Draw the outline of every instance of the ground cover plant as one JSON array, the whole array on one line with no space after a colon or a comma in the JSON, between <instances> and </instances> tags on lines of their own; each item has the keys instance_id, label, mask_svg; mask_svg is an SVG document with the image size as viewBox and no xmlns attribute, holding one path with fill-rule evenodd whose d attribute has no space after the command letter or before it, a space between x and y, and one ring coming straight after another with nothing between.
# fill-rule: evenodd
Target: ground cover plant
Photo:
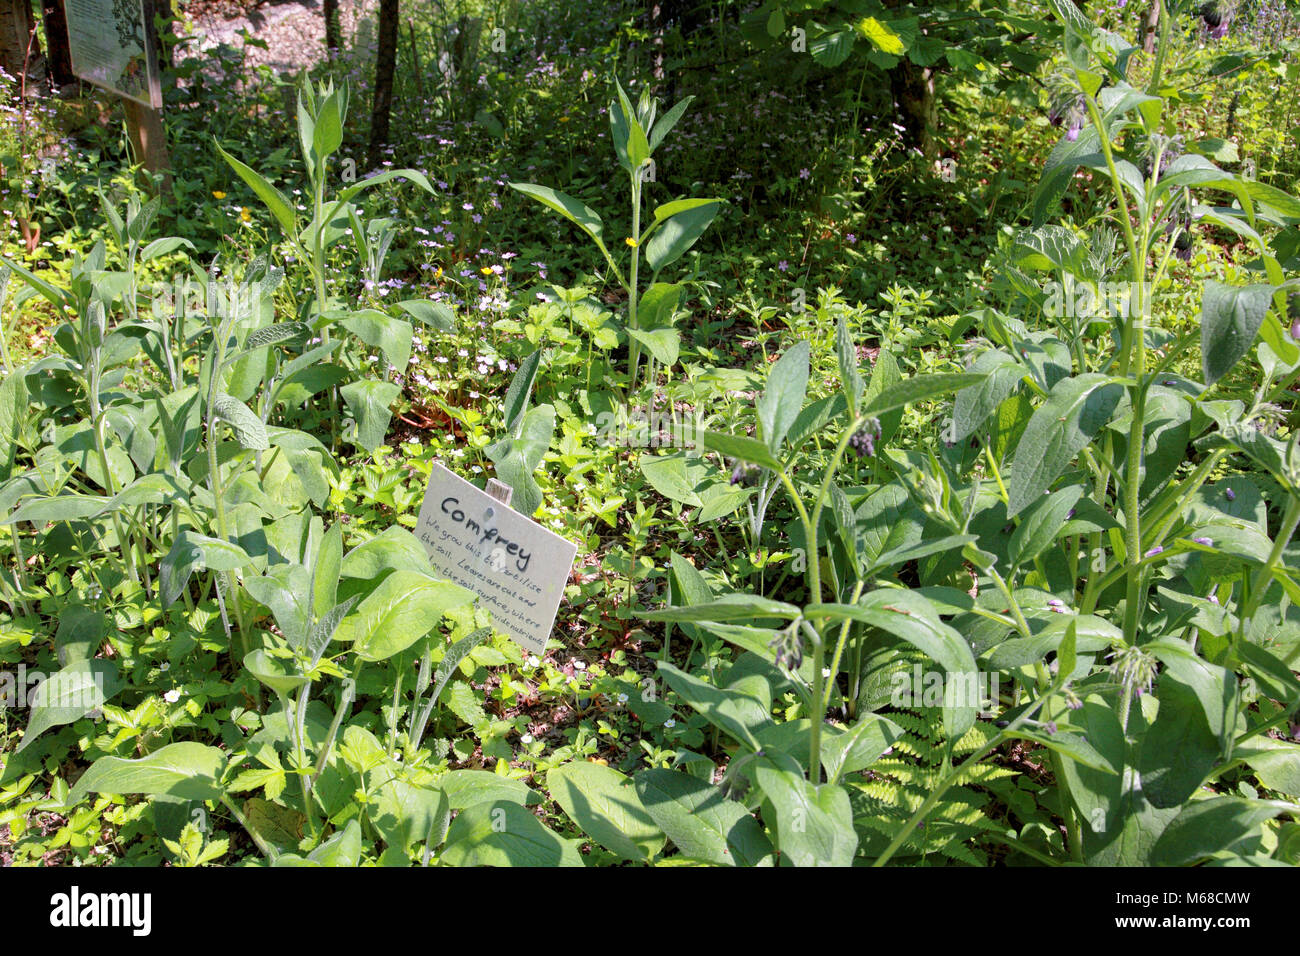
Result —
<instances>
[{"instance_id":1,"label":"ground cover plant","mask_svg":"<svg viewBox=\"0 0 1300 956\"><path fill-rule=\"evenodd\" d=\"M1296 865L1300 860L1300 470L1294 397L1300 370L1300 27L1279 3L768 3L675 5L412 3L403 27L389 136L376 154L368 125L375 30L366 25L293 82L214 52L243 82L214 84L201 59L177 57L167 95L175 184L160 192L76 99L19 103L0 128L6 233L0 272L0 860L17 865L715 865L719 866ZM505 637L474 593L437 575L414 529L435 461L482 487L493 476L511 488L513 507L579 545L545 654Z\"/></svg>"}]
</instances>

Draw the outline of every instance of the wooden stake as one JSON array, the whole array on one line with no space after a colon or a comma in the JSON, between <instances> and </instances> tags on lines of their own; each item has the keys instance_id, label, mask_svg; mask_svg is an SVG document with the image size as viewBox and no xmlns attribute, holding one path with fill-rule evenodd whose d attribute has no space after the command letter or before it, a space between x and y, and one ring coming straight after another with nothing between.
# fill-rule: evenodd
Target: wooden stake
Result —
<instances>
[{"instance_id":1,"label":"wooden stake","mask_svg":"<svg viewBox=\"0 0 1300 956\"><path fill-rule=\"evenodd\" d=\"M495 478L490 478L485 489L486 494L505 505L509 507L513 492L512 488Z\"/></svg>"},{"instance_id":2,"label":"wooden stake","mask_svg":"<svg viewBox=\"0 0 1300 956\"><path fill-rule=\"evenodd\" d=\"M161 111L147 107L133 100L122 98L134 161L142 164L149 173L161 173L163 177L161 189L163 193L170 193L172 186L171 164L166 144L166 136L162 121Z\"/></svg>"}]
</instances>

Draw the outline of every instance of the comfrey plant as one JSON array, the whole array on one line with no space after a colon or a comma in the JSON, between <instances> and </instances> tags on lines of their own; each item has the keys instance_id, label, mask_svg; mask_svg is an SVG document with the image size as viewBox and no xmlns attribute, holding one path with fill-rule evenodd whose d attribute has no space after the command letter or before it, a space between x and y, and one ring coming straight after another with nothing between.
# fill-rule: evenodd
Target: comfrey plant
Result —
<instances>
[{"instance_id":1,"label":"comfrey plant","mask_svg":"<svg viewBox=\"0 0 1300 956\"><path fill-rule=\"evenodd\" d=\"M370 859L401 866L441 848L445 858L473 857L475 811L449 829L451 811L501 799L527 803L524 787L485 787L476 773L445 779L423 740L440 715L436 703L488 632L476 622L469 591L435 577L421 543L398 527L345 549L342 522L324 525L336 466L331 449L302 426L333 387L357 414L357 445L382 444L396 385L374 378L331 330L336 325L403 367L410 352L411 324L376 310L349 311L325 294L325 251L350 224L359 243L375 239L351 199L380 176L326 199L325 160L337 148L346 96L307 88L300 99L299 126L316 209L314 223L298 231L287 200L250 168L228 159L269 205L295 254L291 276L265 259L203 268L187 259L182 238L147 239L158 206L129 201L124 213L104 202L116 255L101 242L73 261L67 289L14 264L0 264L0 320L10 304L11 275L27 283L14 302L43 297L56 313L52 355L19 369L0 351L0 510L6 554L0 592L24 627L47 636L59 668L32 698L24 737L4 773L15 774L23 761L64 758L52 731L102 712L113 731L93 740L94 761L71 788L56 778L48 806L74 807L93 794L140 794L162 807L230 814L271 862L309 865ZM189 714L220 730L224 748L190 739L176 726L162 742L143 730L158 699L140 691L138 676L152 652L184 666L207 652L213 686L225 688L240 707ZM139 276L178 257L182 279L159 284L148 302ZM450 317L430 302L401 302L402 312L438 327ZM382 721L354 706L359 682L387 700ZM183 862L210 859L199 833L171 843ZM161 652L154 637L152 621L167 624ZM365 261L375 276L383 250ZM279 704L262 709L261 687Z\"/></svg>"},{"instance_id":2,"label":"comfrey plant","mask_svg":"<svg viewBox=\"0 0 1300 956\"><path fill-rule=\"evenodd\" d=\"M624 240L632 256L625 276L605 243L603 218L580 201L549 187L526 183L510 183L511 187L539 202L575 223L593 242L608 264L610 273L628 295L626 331L629 340L631 388L635 386L642 347L666 368L676 362L681 335L671 326L682 291L681 285L657 281L661 271L682 257L708 228L722 203L721 199L678 199L656 206L650 224L642 228L642 201L647 182L656 181L653 154L685 112L693 97L687 97L661 116L648 90L643 90L635 109L620 84L616 82L617 98L609 106L611 137L618 162L628 176L631 201L630 233ZM640 281L642 251L651 273L650 285L642 291Z\"/></svg>"},{"instance_id":3,"label":"comfrey plant","mask_svg":"<svg viewBox=\"0 0 1300 956\"><path fill-rule=\"evenodd\" d=\"M1133 46L1092 26L1072 3L1054 2L1085 123L1063 135L1046 166L1035 204L1041 224L1015 237L1007 279L1047 315L1045 331L989 308L981 313L987 348L966 372L887 383L884 361L865 385L845 324L836 329L840 390L808 404L809 348L798 343L773 364L757 407L755 435L704 433L703 447L774 475L796 512L787 534L807 558L804 593L723 593L680 555L670 565L670 606L642 616L725 639L741 651L729 668L692 674L666 659L658 663L668 687L735 746L720 785L712 784L713 763L679 750L676 765L622 776L601 770L580 794L589 809L603 791L626 815L588 809L580 825L606 847L635 834L655 845L666 836L687 856L725 864L880 864L918 859L931 847L943 803L975 782L999 796L1001 746L1015 740L1043 749L1051 784L1041 801L1007 801L1020 827L985 831L1024 861L1118 866L1292 861L1300 800L1300 744L1287 739L1300 705L1300 589L1292 541L1300 516L1296 438L1280 439L1276 407L1300 372L1300 349L1287 333L1289 280L1267 236L1300 217L1300 201L1274 188L1240 179L1191 149L1165 163L1172 132L1162 125L1169 91L1162 69L1172 15L1162 8L1161 39L1144 89L1128 82ZM1154 292L1168 273L1189 220L1233 231L1257 253L1253 285L1204 284L1199 331L1180 337L1160 327ZM909 801L882 815L882 775L897 777L898 760L883 753L927 728L879 688L919 660L957 686L1005 687L992 720L980 721L978 694L942 695L942 747L928 754L925 788L888 791ZM1074 225L1045 223L1079 167L1097 170L1113 189L1090 234L1118 233L1115 251ZM889 448L899 408L955 392L952 410L931 448ZM1071 309L1053 308L1033 272L1082 291ZM1253 352L1261 372L1240 399L1240 362ZM857 451L872 457L873 486L852 483ZM1100 308L1104 282L1124 283L1124 307ZM1200 373L1186 368L1199 339ZM820 455L808 439L827 437Z\"/></svg>"}]
</instances>

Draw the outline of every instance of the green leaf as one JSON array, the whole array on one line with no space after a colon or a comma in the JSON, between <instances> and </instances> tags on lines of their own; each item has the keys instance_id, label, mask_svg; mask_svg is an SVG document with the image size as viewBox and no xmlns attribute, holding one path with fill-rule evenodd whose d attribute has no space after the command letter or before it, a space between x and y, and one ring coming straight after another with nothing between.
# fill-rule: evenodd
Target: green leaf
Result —
<instances>
[{"instance_id":1,"label":"green leaf","mask_svg":"<svg viewBox=\"0 0 1300 956\"><path fill-rule=\"evenodd\" d=\"M633 782L646 813L686 857L725 866L772 866L772 848L758 823L742 804L724 797L719 788L701 779L679 771L654 768L635 773Z\"/></svg>"},{"instance_id":2,"label":"green leaf","mask_svg":"<svg viewBox=\"0 0 1300 956\"><path fill-rule=\"evenodd\" d=\"M425 326L441 331L448 332L453 331L455 327L455 315L450 306L428 300L405 300L397 303L398 307Z\"/></svg>"},{"instance_id":3,"label":"green leaf","mask_svg":"<svg viewBox=\"0 0 1300 956\"><path fill-rule=\"evenodd\" d=\"M784 353L771 368L764 393L757 402L757 414L761 436L774 457L779 457L782 443L803 407L809 378L810 348L808 341L800 341Z\"/></svg>"},{"instance_id":4,"label":"green leaf","mask_svg":"<svg viewBox=\"0 0 1300 956\"><path fill-rule=\"evenodd\" d=\"M355 443L365 451L372 452L384 443L391 415L391 405L400 393L400 387L392 383L368 379L350 383L339 390L356 422Z\"/></svg>"},{"instance_id":5,"label":"green leaf","mask_svg":"<svg viewBox=\"0 0 1300 956\"><path fill-rule=\"evenodd\" d=\"M1016 448L1009 486L1008 517L1014 517L1038 499L1065 470L1073 459L1110 419L1123 394L1123 387L1100 373L1088 373L1061 380L1053 387L1046 400L1033 414Z\"/></svg>"},{"instance_id":6,"label":"green leaf","mask_svg":"<svg viewBox=\"0 0 1300 956\"><path fill-rule=\"evenodd\" d=\"M566 840L544 826L532 812L511 801L494 800L474 804L461 811L450 828L440 862L452 866L494 866L527 867L583 866L583 859L574 841Z\"/></svg>"},{"instance_id":7,"label":"green leaf","mask_svg":"<svg viewBox=\"0 0 1300 956\"><path fill-rule=\"evenodd\" d=\"M790 755L778 753L756 759L752 774L765 799L775 812L769 816L765 811L764 820L776 834L777 850L794 866L851 866L858 844L849 797L845 788L830 784L814 785L805 778L799 764Z\"/></svg>"},{"instance_id":8,"label":"green leaf","mask_svg":"<svg viewBox=\"0 0 1300 956\"><path fill-rule=\"evenodd\" d=\"M574 761L552 770L546 775L546 786L556 801L579 828L597 843L624 858L633 861L650 861L663 849L665 835L648 814L631 780L616 770L587 761Z\"/></svg>"},{"instance_id":9,"label":"green leaf","mask_svg":"<svg viewBox=\"0 0 1300 956\"><path fill-rule=\"evenodd\" d=\"M695 710L755 753L762 748L757 737L764 729L773 726L767 707L753 697L735 690L715 687L662 660L657 666L672 689Z\"/></svg>"},{"instance_id":10,"label":"green leaf","mask_svg":"<svg viewBox=\"0 0 1300 956\"><path fill-rule=\"evenodd\" d=\"M474 599L471 592L451 582L434 580L426 574L402 570L393 572L344 619L337 632L338 641L354 642L354 651L360 659L373 662L387 659L411 646L436 626L447 610L468 604Z\"/></svg>"},{"instance_id":11,"label":"green leaf","mask_svg":"<svg viewBox=\"0 0 1300 956\"><path fill-rule=\"evenodd\" d=\"M956 443L964 441L980 428L1019 385L1025 374L1023 367L1011 356L999 350L989 350L982 353L971 366L971 371L985 376L981 382L962 389L955 395L953 417L953 438Z\"/></svg>"},{"instance_id":12,"label":"green leaf","mask_svg":"<svg viewBox=\"0 0 1300 956\"><path fill-rule=\"evenodd\" d=\"M219 782L224 772L227 755L217 748L193 742L182 742L167 745L141 759L127 759L109 756L98 759L80 778L70 792L66 806L77 806L89 793L165 795L191 801L219 800L223 792Z\"/></svg>"},{"instance_id":13,"label":"green leaf","mask_svg":"<svg viewBox=\"0 0 1300 956\"><path fill-rule=\"evenodd\" d=\"M253 191L267 207L287 235L294 235L295 215L292 206L283 194L257 172L229 154L217 143L217 151Z\"/></svg>"},{"instance_id":14,"label":"green leaf","mask_svg":"<svg viewBox=\"0 0 1300 956\"><path fill-rule=\"evenodd\" d=\"M214 417L227 423L231 428L239 444L248 450L265 450L270 448L265 423L242 402L227 394L219 393L214 400L212 410Z\"/></svg>"},{"instance_id":15,"label":"green leaf","mask_svg":"<svg viewBox=\"0 0 1300 956\"><path fill-rule=\"evenodd\" d=\"M880 628L913 645L938 664L948 675L943 709L945 729L951 739L957 739L974 725L977 707L978 672L971 647L958 631L942 621L928 600L915 592L891 589L879 589L866 594L858 604L817 604L804 607L806 617L858 621Z\"/></svg>"},{"instance_id":16,"label":"green leaf","mask_svg":"<svg viewBox=\"0 0 1300 956\"><path fill-rule=\"evenodd\" d=\"M1280 801L1254 800L1230 796L1220 796L1188 803L1165 829L1156 842L1151 854L1151 866L1176 866L1193 864L1260 832L1263 823L1284 813L1294 815L1300 812L1300 806Z\"/></svg>"},{"instance_id":17,"label":"green leaf","mask_svg":"<svg viewBox=\"0 0 1300 956\"><path fill-rule=\"evenodd\" d=\"M781 471L782 467L780 462L763 442L745 436L709 431L700 431L695 434L699 444L706 449L717 452L725 456L760 465L775 471Z\"/></svg>"},{"instance_id":18,"label":"green leaf","mask_svg":"<svg viewBox=\"0 0 1300 956\"><path fill-rule=\"evenodd\" d=\"M555 411L553 406L546 404L529 410L523 415L518 437L506 438L491 445L485 451L496 467L497 478L513 488L512 506L521 513L531 516L542 503L542 490L533 476L545 456L555 427Z\"/></svg>"},{"instance_id":19,"label":"green leaf","mask_svg":"<svg viewBox=\"0 0 1300 956\"><path fill-rule=\"evenodd\" d=\"M39 526L50 522L73 521L101 514L109 507L111 500L105 496L68 494L48 497L27 498L22 505L3 519L0 524L14 524L21 521L27 521Z\"/></svg>"},{"instance_id":20,"label":"green leaf","mask_svg":"<svg viewBox=\"0 0 1300 956\"><path fill-rule=\"evenodd\" d=\"M646 260L653 273L657 273L686 253L709 227L720 207L720 203L712 203L679 212L660 226L646 244L645 249Z\"/></svg>"},{"instance_id":21,"label":"green leaf","mask_svg":"<svg viewBox=\"0 0 1300 956\"><path fill-rule=\"evenodd\" d=\"M648 142L651 154L657 149L666 136L677 123L695 97L691 95L684 98L667 111L652 127L649 131ZM656 218L658 218L658 210L656 210Z\"/></svg>"},{"instance_id":22,"label":"green leaf","mask_svg":"<svg viewBox=\"0 0 1300 956\"><path fill-rule=\"evenodd\" d=\"M351 332L368 345L380 349L389 365L404 373L407 368L412 351L413 329L409 323L373 309L368 309L353 313L341 322L342 326Z\"/></svg>"},{"instance_id":23,"label":"green leaf","mask_svg":"<svg viewBox=\"0 0 1300 956\"><path fill-rule=\"evenodd\" d=\"M168 254L182 247L186 247L194 251L196 247L188 239L173 236L160 238L149 243L140 253L140 262L146 262L156 257Z\"/></svg>"},{"instance_id":24,"label":"green leaf","mask_svg":"<svg viewBox=\"0 0 1300 956\"><path fill-rule=\"evenodd\" d=\"M231 571L244 567L252 562L252 558L238 545L219 539L199 534L186 528L176 538L160 567L160 595L164 606L169 606L177 600L193 573L206 570L217 571Z\"/></svg>"},{"instance_id":25,"label":"green leaf","mask_svg":"<svg viewBox=\"0 0 1300 956\"><path fill-rule=\"evenodd\" d=\"M689 478L688 469L691 459L685 454L662 456L646 454L637 459L640 469L655 490L671 500L680 502L693 507L702 507L702 502L694 490L696 483Z\"/></svg>"},{"instance_id":26,"label":"green leaf","mask_svg":"<svg viewBox=\"0 0 1300 956\"><path fill-rule=\"evenodd\" d=\"M666 369L676 364L679 356L681 336L677 330L669 328L662 328L650 330L633 329L629 328L627 334L646 347L647 351Z\"/></svg>"},{"instance_id":27,"label":"green leaf","mask_svg":"<svg viewBox=\"0 0 1300 956\"><path fill-rule=\"evenodd\" d=\"M1256 284L1243 287L1230 286L1209 279L1205 284L1201 310L1201 336L1202 366L1206 384L1211 385L1228 373L1237 362L1249 352L1271 305L1275 289L1271 284Z\"/></svg>"},{"instance_id":28,"label":"green leaf","mask_svg":"<svg viewBox=\"0 0 1300 956\"><path fill-rule=\"evenodd\" d=\"M841 385L851 416L856 417L857 408L866 386L859 369L856 348L848 328L846 317L842 312L837 321L836 330L836 350L841 379Z\"/></svg>"},{"instance_id":29,"label":"green leaf","mask_svg":"<svg viewBox=\"0 0 1300 956\"><path fill-rule=\"evenodd\" d=\"M600 217L592 210L579 201L565 194L541 185L525 183L509 183L510 187L523 194L532 198L559 213L577 225L603 249L602 235L603 223Z\"/></svg>"},{"instance_id":30,"label":"green leaf","mask_svg":"<svg viewBox=\"0 0 1300 956\"><path fill-rule=\"evenodd\" d=\"M310 682L310 678L297 672L290 661L283 658L271 656L264 648L258 648L246 655L243 662L246 669L260 682L281 698L286 697Z\"/></svg>"},{"instance_id":31,"label":"green leaf","mask_svg":"<svg viewBox=\"0 0 1300 956\"><path fill-rule=\"evenodd\" d=\"M50 727L71 723L100 708L126 685L119 677L117 664L108 660L93 659L75 661L46 678L27 698L31 709L28 723L21 742L14 752L20 752Z\"/></svg>"},{"instance_id":32,"label":"green leaf","mask_svg":"<svg viewBox=\"0 0 1300 956\"><path fill-rule=\"evenodd\" d=\"M916 376L884 389L869 400L861 411L862 415L875 416L919 402L935 398L977 383L983 379L982 375L970 373L942 373Z\"/></svg>"},{"instance_id":33,"label":"green leaf","mask_svg":"<svg viewBox=\"0 0 1300 956\"><path fill-rule=\"evenodd\" d=\"M415 785L395 777L380 785L378 795L368 807L368 816L376 831L390 849L408 853L413 844L426 842L439 843L447 831L451 813L447 795L439 788Z\"/></svg>"},{"instance_id":34,"label":"green leaf","mask_svg":"<svg viewBox=\"0 0 1300 956\"><path fill-rule=\"evenodd\" d=\"M538 349L522 361L512 380L507 392L503 408L505 427L511 436L518 436L541 360L542 350Z\"/></svg>"},{"instance_id":35,"label":"green leaf","mask_svg":"<svg viewBox=\"0 0 1300 956\"><path fill-rule=\"evenodd\" d=\"M1022 517L1019 525L1012 534L1009 545L1009 555L1013 566L1028 565L1059 537L1071 511L1083 493L1082 485L1075 485L1060 490L1032 504Z\"/></svg>"},{"instance_id":36,"label":"green leaf","mask_svg":"<svg viewBox=\"0 0 1300 956\"><path fill-rule=\"evenodd\" d=\"M452 809L460 810L478 803L507 801L526 806L543 802L542 795L519 780L509 778L484 770L461 769L452 771L439 778L437 782L447 795Z\"/></svg>"},{"instance_id":37,"label":"green leaf","mask_svg":"<svg viewBox=\"0 0 1300 956\"><path fill-rule=\"evenodd\" d=\"M675 607L654 611L640 612L637 616L647 620L674 621L723 621L737 619L774 617L793 620L800 616L800 609L794 605L754 595L739 593L726 595L715 599L684 607Z\"/></svg>"},{"instance_id":38,"label":"green leaf","mask_svg":"<svg viewBox=\"0 0 1300 956\"><path fill-rule=\"evenodd\" d=\"M895 33L891 26L872 17L865 17L854 24L854 29L880 51L891 56L901 56L906 52L907 46L902 37Z\"/></svg>"}]
</instances>

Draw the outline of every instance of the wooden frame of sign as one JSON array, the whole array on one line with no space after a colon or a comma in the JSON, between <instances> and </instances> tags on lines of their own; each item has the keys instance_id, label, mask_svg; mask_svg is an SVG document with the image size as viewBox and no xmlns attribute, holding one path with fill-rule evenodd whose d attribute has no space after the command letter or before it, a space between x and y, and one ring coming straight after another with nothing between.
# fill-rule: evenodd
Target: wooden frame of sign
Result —
<instances>
[{"instance_id":1,"label":"wooden frame of sign","mask_svg":"<svg viewBox=\"0 0 1300 956\"><path fill-rule=\"evenodd\" d=\"M152 0L65 0L72 71L82 79L145 107L159 109L163 106L159 68L155 55L157 40L154 24L154 8Z\"/></svg>"},{"instance_id":2,"label":"wooden frame of sign","mask_svg":"<svg viewBox=\"0 0 1300 956\"><path fill-rule=\"evenodd\" d=\"M170 189L170 164L160 110L163 105L159 64L156 57L157 43L153 0L65 0L69 49L73 72L80 78L122 98L135 157L150 172L164 174L164 189Z\"/></svg>"}]
</instances>

